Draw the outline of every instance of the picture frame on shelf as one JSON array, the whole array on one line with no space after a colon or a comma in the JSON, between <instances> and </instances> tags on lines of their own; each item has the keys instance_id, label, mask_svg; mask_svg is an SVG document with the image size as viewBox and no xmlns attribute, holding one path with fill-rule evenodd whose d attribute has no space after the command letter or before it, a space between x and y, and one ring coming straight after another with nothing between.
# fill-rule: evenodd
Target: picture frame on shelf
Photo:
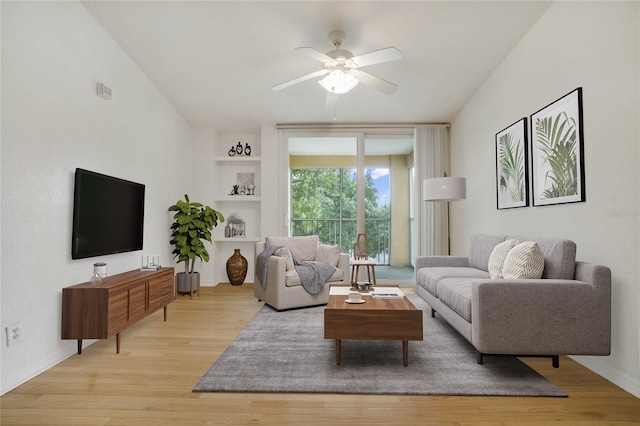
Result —
<instances>
[{"instance_id":1,"label":"picture frame on shelf","mask_svg":"<svg viewBox=\"0 0 640 426\"><path fill-rule=\"evenodd\" d=\"M524 117L497 133L495 137L496 169L496 193L498 210L529 206L528 158L527 118Z\"/></svg>"},{"instance_id":2,"label":"picture frame on shelf","mask_svg":"<svg viewBox=\"0 0 640 426\"><path fill-rule=\"evenodd\" d=\"M236 178L237 190L236 195L255 195L255 173L237 173Z\"/></svg>"},{"instance_id":3,"label":"picture frame on shelf","mask_svg":"<svg viewBox=\"0 0 640 426\"><path fill-rule=\"evenodd\" d=\"M537 206L581 202L585 201L584 139L583 134L582 88L577 88L533 114L530 119L532 136L531 141L533 206Z\"/></svg>"}]
</instances>

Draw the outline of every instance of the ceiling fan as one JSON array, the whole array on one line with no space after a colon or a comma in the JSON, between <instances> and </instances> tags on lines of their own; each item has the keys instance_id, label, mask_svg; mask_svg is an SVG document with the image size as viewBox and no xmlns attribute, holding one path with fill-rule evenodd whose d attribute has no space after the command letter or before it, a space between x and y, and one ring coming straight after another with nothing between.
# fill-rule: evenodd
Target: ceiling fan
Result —
<instances>
[{"instance_id":1,"label":"ceiling fan","mask_svg":"<svg viewBox=\"0 0 640 426\"><path fill-rule=\"evenodd\" d=\"M396 85L359 69L370 65L402 59L402 53L394 47L389 47L357 56L348 51L339 49L347 35L341 31L334 31L329 34L329 39L336 49L325 54L311 47L300 47L295 49L321 62L324 67L320 70L274 86L272 90L277 91L310 79L327 75L319 83L331 94L343 94L354 88L360 82L388 94L392 93L397 89Z\"/></svg>"}]
</instances>

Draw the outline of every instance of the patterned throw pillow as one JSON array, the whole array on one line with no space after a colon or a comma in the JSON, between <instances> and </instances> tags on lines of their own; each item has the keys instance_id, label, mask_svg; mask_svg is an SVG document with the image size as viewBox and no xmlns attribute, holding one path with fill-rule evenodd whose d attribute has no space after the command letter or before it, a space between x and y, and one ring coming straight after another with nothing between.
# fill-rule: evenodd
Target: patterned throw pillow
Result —
<instances>
[{"instance_id":1,"label":"patterned throw pillow","mask_svg":"<svg viewBox=\"0 0 640 426\"><path fill-rule=\"evenodd\" d=\"M490 256L488 266L488 271L491 279L503 279L503 268L505 260L508 254L514 246L515 246L520 242L516 239L510 239L495 246Z\"/></svg>"},{"instance_id":2,"label":"patterned throw pillow","mask_svg":"<svg viewBox=\"0 0 640 426\"><path fill-rule=\"evenodd\" d=\"M529 241L518 244L508 253L503 266L503 275L505 279L538 279L542 277L544 266L544 257L539 247L536 242Z\"/></svg>"}]
</instances>

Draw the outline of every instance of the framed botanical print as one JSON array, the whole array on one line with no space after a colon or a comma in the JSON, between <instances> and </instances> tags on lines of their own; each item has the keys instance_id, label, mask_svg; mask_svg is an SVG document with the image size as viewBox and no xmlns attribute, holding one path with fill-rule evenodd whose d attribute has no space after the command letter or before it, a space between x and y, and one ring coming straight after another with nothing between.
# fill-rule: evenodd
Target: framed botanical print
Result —
<instances>
[{"instance_id":1,"label":"framed botanical print","mask_svg":"<svg viewBox=\"0 0 640 426\"><path fill-rule=\"evenodd\" d=\"M537 206L585 201L583 121L582 110L582 88L578 88L531 115L532 139L532 175L533 205Z\"/></svg>"},{"instance_id":2,"label":"framed botanical print","mask_svg":"<svg viewBox=\"0 0 640 426\"><path fill-rule=\"evenodd\" d=\"M523 118L496 134L495 138L497 209L507 209L528 206L529 195L528 174L527 119Z\"/></svg>"}]
</instances>

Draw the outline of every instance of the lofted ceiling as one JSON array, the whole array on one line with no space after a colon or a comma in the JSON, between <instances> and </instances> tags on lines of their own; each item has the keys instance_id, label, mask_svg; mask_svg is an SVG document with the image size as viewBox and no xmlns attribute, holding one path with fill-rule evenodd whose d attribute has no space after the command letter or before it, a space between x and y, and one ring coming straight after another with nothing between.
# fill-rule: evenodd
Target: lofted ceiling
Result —
<instances>
[{"instance_id":1,"label":"lofted ceiling","mask_svg":"<svg viewBox=\"0 0 640 426\"><path fill-rule=\"evenodd\" d=\"M440 123L449 122L499 64L518 43L549 6L550 2L524 1L355 1L351 2L331 1L83 1L86 8L193 127L213 127L221 133L258 132L260 127L286 123ZM274 85L320 69L320 62L293 50L303 45L326 53L334 48L327 35L334 30L344 31L347 36L341 48L358 55L393 45L403 53L403 60L368 66L363 70L399 85L395 93L388 95L361 84L347 94L338 96L335 112L325 107L326 91L313 79L277 92L271 90ZM113 87L115 100L119 88Z\"/></svg>"}]
</instances>

